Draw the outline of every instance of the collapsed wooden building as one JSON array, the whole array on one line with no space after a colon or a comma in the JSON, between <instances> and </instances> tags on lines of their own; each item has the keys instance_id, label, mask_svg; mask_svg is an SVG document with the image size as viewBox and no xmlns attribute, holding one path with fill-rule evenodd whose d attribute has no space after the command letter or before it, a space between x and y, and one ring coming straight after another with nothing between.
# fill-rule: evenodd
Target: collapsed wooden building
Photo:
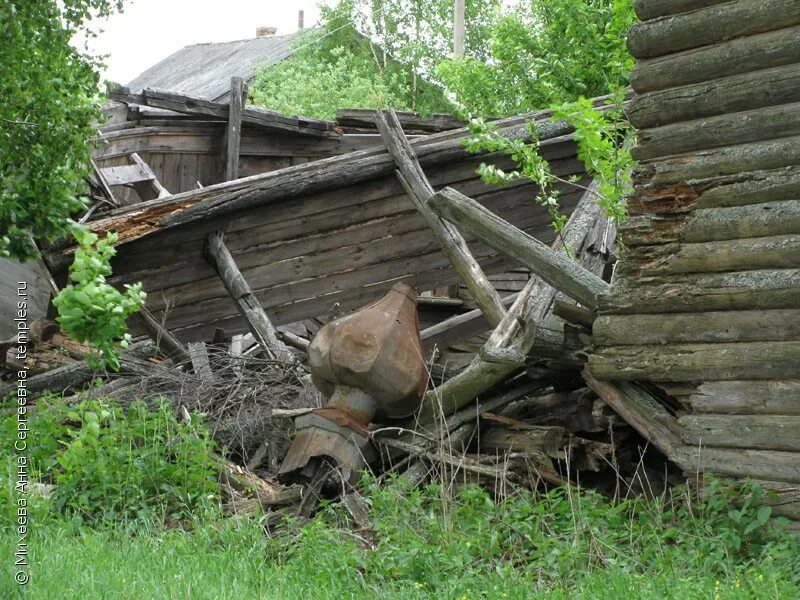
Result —
<instances>
[{"instance_id":1,"label":"collapsed wooden building","mask_svg":"<svg viewBox=\"0 0 800 600\"><path fill-rule=\"evenodd\" d=\"M433 381L408 431L438 423L452 443L470 446L479 420L483 447L535 463L539 477L554 483L570 480L559 460L588 474L612 466L613 447L603 433L609 426L652 445L690 477L704 471L757 480L769 491L774 514L800 520L800 224L798 217L798 33L800 9L789 0L636 0L640 23L629 32L629 47L637 59L627 113L637 132L635 189L629 201L630 220L621 225L619 258L611 279L616 229L600 211L568 125L550 120L548 111L497 121L503 136L526 139L533 121L542 153L558 176L578 183L561 187L561 208L572 215L562 239L554 240L547 211L532 201L536 187L527 181L501 188L485 184L475 172L481 162L509 165L505 156L469 153L462 144L471 133L451 118L350 111L336 123L284 116L242 106L241 82L234 82L230 105L153 90L114 94L121 102L104 131L105 143L97 150L97 187L111 190L86 219L93 231L119 233L112 283L142 282L148 294L147 311L131 324L136 335L151 334L171 348L248 332L278 358L285 342L304 348L323 324L381 297L400 282L423 292L418 308L425 358L437 347L441 362L432 364ZM429 438L379 437L393 455L434 453ZM64 244L50 247L46 258L58 284L63 284L73 248ZM497 477L498 468L480 455L457 463L477 476ZM417 482L424 476L414 464L405 473ZM472 349L459 360L452 352Z\"/></svg>"}]
</instances>

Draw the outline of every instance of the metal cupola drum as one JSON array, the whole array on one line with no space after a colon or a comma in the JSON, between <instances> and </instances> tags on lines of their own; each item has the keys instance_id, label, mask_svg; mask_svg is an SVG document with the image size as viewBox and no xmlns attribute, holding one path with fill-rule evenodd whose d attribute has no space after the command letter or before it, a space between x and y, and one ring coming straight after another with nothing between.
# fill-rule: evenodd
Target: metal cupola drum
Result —
<instances>
[{"instance_id":1,"label":"metal cupola drum","mask_svg":"<svg viewBox=\"0 0 800 600\"><path fill-rule=\"evenodd\" d=\"M282 479L291 480L303 479L303 472L313 457L330 457L351 477L355 477L358 469L364 467L376 455L370 443L367 428L373 420L397 419L410 416L418 409L427 384L427 370L422 354L417 313L417 295L414 289L403 283L397 283L383 298L368 306L325 325L314 338L308 351L312 382L328 399L326 406L296 419L298 432L281 468Z\"/></svg>"}]
</instances>

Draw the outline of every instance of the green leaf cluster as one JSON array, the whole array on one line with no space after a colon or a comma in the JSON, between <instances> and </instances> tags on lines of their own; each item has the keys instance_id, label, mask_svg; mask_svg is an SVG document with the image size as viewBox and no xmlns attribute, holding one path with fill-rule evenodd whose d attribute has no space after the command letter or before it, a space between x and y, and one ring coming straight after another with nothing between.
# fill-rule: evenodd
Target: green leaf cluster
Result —
<instances>
[{"instance_id":1,"label":"green leaf cluster","mask_svg":"<svg viewBox=\"0 0 800 600\"><path fill-rule=\"evenodd\" d=\"M500 117L537 110L555 103L577 100L580 96L591 97L602 96L627 85L633 61L625 45L626 32L635 19L631 0L519 0L511 11L498 16L487 41L488 57L468 53L466 59L441 62L436 72L439 79L454 96L465 113Z\"/></svg>"},{"instance_id":2,"label":"green leaf cluster","mask_svg":"<svg viewBox=\"0 0 800 600\"><path fill-rule=\"evenodd\" d=\"M94 133L93 124L101 118L98 108L98 74L99 60L70 45L75 35L88 33L85 24L94 16L105 16L121 7L121 0L0 0L0 144L0 254L24 260L35 257L36 250L30 239L53 239L70 231L67 218L85 207L85 201L81 196L90 167L90 139Z\"/></svg>"},{"instance_id":3,"label":"green leaf cluster","mask_svg":"<svg viewBox=\"0 0 800 600\"><path fill-rule=\"evenodd\" d=\"M109 366L114 370L119 370L118 350L127 348L131 338L127 331L126 319L144 305L146 295L140 283L124 285L125 291L121 292L105 280L111 273L110 261L116 253L114 246L119 236L112 232L102 239L82 226L73 225L72 232L79 244L69 271L70 283L52 300L59 313L57 320L64 332L77 341L87 342L99 350Z\"/></svg>"},{"instance_id":4,"label":"green leaf cluster","mask_svg":"<svg viewBox=\"0 0 800 600\"><path fill-rule=\"evenodd\" d=\"M178 422L169 403L162 398L149 406L138 400L125 408L112 399L94 399L71 404L58 397L46 396L37 400L37 410L31 414L27 452L30 462L30 473L37 481L55 486L51 496L51 508L76 523L163 523L197 516L218 506L218 465L210 432L195 414L191 423ZM3 419L3 432L13 437L16 424L16 414Z\"/></svg>"}]
</instances>

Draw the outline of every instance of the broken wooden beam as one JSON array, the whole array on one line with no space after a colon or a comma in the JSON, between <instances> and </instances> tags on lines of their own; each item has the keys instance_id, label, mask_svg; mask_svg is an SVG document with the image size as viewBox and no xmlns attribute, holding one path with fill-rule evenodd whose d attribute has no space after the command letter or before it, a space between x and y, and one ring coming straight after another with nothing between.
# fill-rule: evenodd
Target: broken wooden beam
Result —
<instances>
[{"instance_id":1,"label":"broken wooden beam","mask_svg":"<svg viewBox=\"0 0 800 600\"><path fill-rule=\"evenodd\" d=\"M427 203L433 211L470 232L486 244L527 268L555 288L589 308L596 308L599 297L607 295L610 289L609 284L586 270L564 253L559 253L499 217L474 200L451 188L446 188L431 196Z\"/></svg>"},{"instance_id":2,"label":"broken wooden beam","mask_svg":"<svg viewBox=\"0 0 800 600\"><path fill-rule=\"evenodd\" d=\"M238 179L241 136L242 114L244 106L245 88L244 80L240 77L232 77L231 82L229 108L226 132L226 139L224 156L225 166L225 180L228 181Z\"/></svg>"},{"instance_id":3,"label":"broken wooden beam","mask_svg":"<svg viewBox=\"0 0 800 600\"><path fill-rule=\"evenodd\" d=\"M376 123L386 146L398 166L398 176L415 206L431 229L443 250L461 277L491 326L496 327L506 313L499 295L491 284L469 249L462 235L451 225L432 213L425 202L434 192L417 159L413 149L409 143L393 110L389 110L376 113Z\"/></svg>"},{"instance_id":4,"label":"broken wooden beam","mask_svg":"<svg viewBox=\"0 0 800 600\"><path fill-rule=\"evenodd\" d=\"M268 356L273 357L282 362L291 364L295 362L295 358L291 351L278 339L275 329L241 273L230 252L224 243L224 234L218 231L208 235L206 249L209 260L223 282L229 294L247 323L251 331Z\"/></svg>"}]
</instances>

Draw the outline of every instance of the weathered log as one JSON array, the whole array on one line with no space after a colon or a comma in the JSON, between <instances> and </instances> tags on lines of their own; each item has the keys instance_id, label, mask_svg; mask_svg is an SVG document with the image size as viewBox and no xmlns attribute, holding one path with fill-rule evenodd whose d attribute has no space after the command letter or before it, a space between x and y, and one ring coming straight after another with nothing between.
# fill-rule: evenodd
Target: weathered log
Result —
<instances>
[{"instance_id":1,"label":"weathered log","mask_svg":"<svg viewBox=\"0 0 800 600\"><path fill-rule=\"evenodd\" d=\"M637 384L623 381L607 382L596 379L588 367L584 372L584 378L589 386L616 412L645 438L663 453L669 456L681 446L680 429L677 421L649 391Z\"/></svg>"},{"instance_id":2,"label":"weathered log","mask_svg":"<svg viewBox=\"0 0 800 600\"><path fill-rule=\"evenodd\" d=\"M276 331L257 299L239 270L231 254L224 243L222 232L216 232L209 235L207 241L207 251L209 259L222 280L228 292L241 314L247 322L251 331L268 356L272 356L283 362L291 364L295 362L295 357L287 347L277 338Z\"/></svg>"},{"instance_id":3,"label":"weathered log","mask_svg":"<svg viewBox=\"0 0 800 600\"><path fill-rule=\"evenodd\" d=\"M706 471L725 476L776 480L774 481L800 483L800 453L794 452L756 450L748 449L724 449L682 445L671 452L668 457L678 464L685 472L693 474Z\"/></svg>"},{"instance_id":4,"label":"weathered log","mask_svg":"<svg viewBox=\"0 0 800 600\"><path fill-rule=\"evenodd\" d=\"M784 28L800 23L800 6L793 0L736 0L720 5L715 5L634 25L629 31L627 39L628 47L633 56L640 59L667 55L681 51L722 42L731 39Z\"/></svg>"},{"instance_id":5,"label":"weathered log","mask_svg":"<svg viewBox=\"0 0 800 600\"><path fill-rule=\"evenodd\" d=\"M751 448L749 449L800 451L800 417L781 415L734 415L705 414L701 415L687 415L679 418L678 422L682 429L682 440L687 444L695 446L701 444L707 447Z\"/></svg>"},{"instance_id":6,"label":"weathered log","mask_svg":"<svg viewBox=\"0 0 800 600\"><path fill-rule=\"evenodd\" d=\"M465 452L469 443L473 436L476 428L476 423L468 422L456 428L445 436L441 443L449 454ZM424 461L416 460L401 476L410 482L412 486L418 486L425 480L429 473L430 469ZM435 444L431 443L426 447L431 450L435 449Z\"/></svg>"},{"instance_id":7,"label":"weathered log","mask_svg":"<svg viewBox=\"0 0 800 600\"><path fill-rule=\"evenodd\" d=\"M695 210L687 218L681 232L682 239L690 243L796 234L800 234L800 200L788 200L733 207Z\"/></svg>"},{"instance_id":8,"label":"weathered log","mask_svg":"<svg viewBox=\"0 0 800 600\"><path fill-rule=\"evenodd\" d=\"M443 250L459 274L492 327L496 327L504 317L505 311L499 294L491 284L470 251L465 240L455 227L433 214L425 201L435 193L419 164L413 150L405 135L394 111L390 110L376 113L376 124L389 152L398 166L398 175L415 206L431 229Z\"/></svg>"},{"instance_id":9,"label":"weathered log","mask_svg":"<svg viewBox=\"0 0 800 600\"><path fill-rule=\"evenodd\" d=\"M701 383L689 397L689 401L693 410L698 413L719 413L749 415L763 414L778 415L800 415L800 379L796 380L752 381L712 381Z\"/></svg>"},{"instance_id":10,"label":"weathered log","mask_svg":"<svg viewBox=\"0 0 800 600\"><path fill-rule=\"evenodd\" d=\"M554 316L558 317L568 322L584 327L589 330L592 329L595 318L595 312L589 309L561 299L556 299L554 303L553 310Z\"/></svg>"},{"instance_id":11,"label":"weathered log","mask_svg":"<svg viewBox=\"0 0 800 600\"><path fill-rule=\"evenodd\" d=\"M638 144L632 151L633 158L643 161L665 156L724 146L730 146L763 140L769 140L800 135L800 102L772 107L762 107L746 111L675 123L652 129L640 129L637 134Z\"/></svg>"},{"instance_id":12,"label":"weathered log","mask_svg":"<svg viewBox=\"0 0 800 600\"><path fill-rule=\"evenodd\" d=\"M599 346L692 343L708 343L800 340L800 310L777 309L750 311L727 311L696 313L622 315L607 315L598 317L593 327L593 340Z\"/></svg>"},{"instance_id":13,"label":"weathered log","mask_svg":"<svg viewBox=\"0 0 800 600\"><path fill-rule=\"evenodd\" d=\"M800 62L800 47L795 43L800 32L800 26L783 29L740 38L701 48L688 50L668 56L638 61L632 72L631 85L637 93L666 89L761 69Z\"/></svg>"},{"instance_id":14,"label":"weathered log","mask_svg":"<svg viewBox=\"0 0 800 600\"><path fill-rule=\"evenodd\" d=\"M678 245L641 246L627 249L616 273L635 274L639 276L653 276L671 274L734 272L762 269L788 269L800 267L800 233L776 236L694 243L685 243Z\"/></svg>"},{"instance_id":15,"label":"weathered log","mask_svg":"<svg viewBox=\"0 0 800 600\"><path fill-rule=\"evenodd\" d=\"M637 16L643 21L659 17L693 11L706 7L724 3L728 4L731 0L635 0L634 7Z\"/></svg>"},{"instance_id":16,"label":"weathered log","mask_svg":"<svg viewBox=\"0 0 800 600\"><path fill-rule=\"evenodd\" d=\"M431 197L427 203L432 209L450 221L466 229L490 247L508 256L530 270L553 287L585 305L592 308L597 306L598 297L608 293L610 286L600 278L592 274L564 254L556 252L539 241L511 225L475 201L450 188L445 188Z\"/></svg>"},{"instance_id":17,"label":"weathered log","mask_svg":"<svg viewBox=\"0 0 800 600\"><path fill-rule=\"evenodd\" d=\"M707 188L700 196L696 205L697 209L732 207L788 200L796 200L798 196L798 186L800 186L800 168L792 166L770 170L759 170L748 172L741 172L727 178L712 177L712 179L693 182L697 185Z\"/></svg>"},{"instance_id":18,"label":"weathered log","mask_svg":"<svg viewBox=\"0 0 800 600\"><path fill-rule=\"evenodd\" d=\"M784 269L780 270L758 270L735 273L719 273L663 276L642 278L634 284L619 283L612 294L603 300L600 310L603 314L667 313L788 308L800 308L800 269Z\"/></svg>"},{"instance_id":19,"label":"weathered log","mask_svg":"<svg viewBox=\"0 0 800 600\"><path fill-rule=\"evenodd\" d=\"M667 184L760 170L776 169L800 163L800 136L754 142L735 146L703 150L643 164L640 171L642 180L649 176L653 184Z\"/></svg>"},{"instance_id":20,"label":"weathered log","mask_svg":"<svg viewBox=\"0 0 800 600\"><path fill-rule=\"evenodd\" d=\"M225 152L225 180L230 181L238 178L239 170L239 158L241 137L242 114L244 105L245 87L244 80L240 77L231 77L231 83L228 118L227 122Z\"/></svg>"},{"instance_id":21,"label":"weathered log","mask_svg":"<svg viewBox=\"0 0 800 600\"><path fill-rule=\"evenodd\" d=\"M692 381L756 379L784 379L796 377L800 369L800 341L782 342L756 342L651 346L618 346L604 348L589 356L588 369L596 379L607 380Z\"/></svg>"},{"instance_id":22,"label":"weathered log","mask_svg":"<svg viewBox=\"0 0 800 600\"><path fill-rule=\"evenodd\" d=\"M668 125L674 123L756 109L764 106L766 98L770 107L800 101L800 63L782 66L729 76L700 83L660 91L650 92L635 96L626 107L626 115L630 123L638 129L644 129Z\"/></svg>"}]
</instances>

